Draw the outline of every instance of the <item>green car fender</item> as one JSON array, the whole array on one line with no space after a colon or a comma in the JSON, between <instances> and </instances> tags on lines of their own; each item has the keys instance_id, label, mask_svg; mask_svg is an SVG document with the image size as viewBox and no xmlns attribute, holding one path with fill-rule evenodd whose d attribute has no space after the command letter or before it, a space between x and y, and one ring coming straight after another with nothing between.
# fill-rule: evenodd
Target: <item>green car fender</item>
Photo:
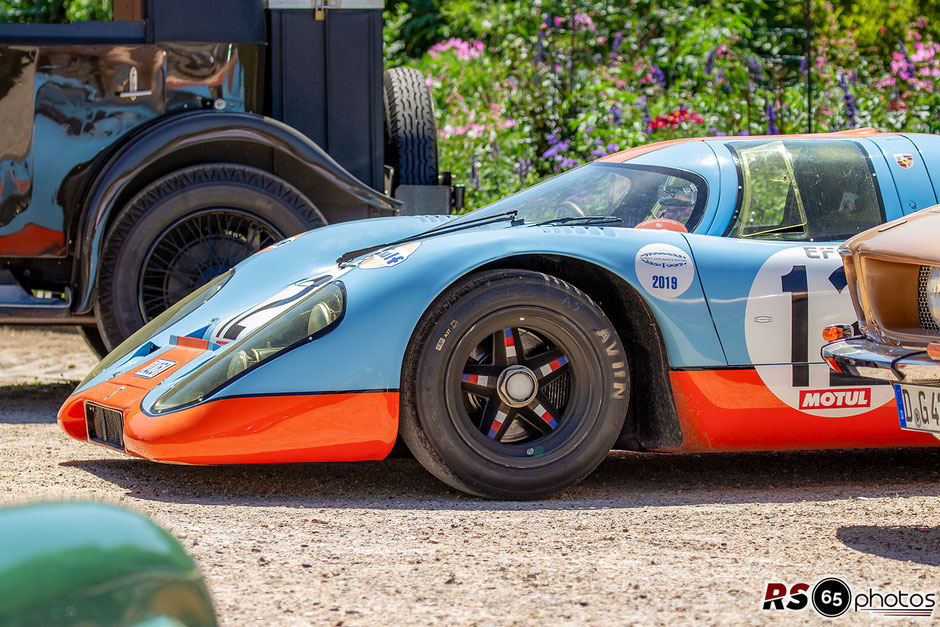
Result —
<instances>
[{"instance_id":1,"label":"green car fender","mask_svg":"<svg viewBox=\"0 0 940 627\"><path fill-rule=\"evenodd\" d=\"M189 626L216 625L216 618L208 590L194 561L171 535L145 517L116 507L96 503L62 502L27 505L0 509L0 624L8 626L29 625L108 625Z\"/></svg>"}]
</instances>

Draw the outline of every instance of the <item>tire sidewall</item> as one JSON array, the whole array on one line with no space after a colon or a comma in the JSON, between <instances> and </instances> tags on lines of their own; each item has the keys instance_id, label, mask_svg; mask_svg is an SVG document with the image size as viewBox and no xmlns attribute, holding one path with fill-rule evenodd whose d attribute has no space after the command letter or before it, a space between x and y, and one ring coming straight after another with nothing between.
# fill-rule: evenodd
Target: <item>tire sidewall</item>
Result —
<instances>
[{"instance_id":1,"label":"tire sidewall","mask_svg":"<svg viewBox=\"0 0 940 627\"><path fill-rule=\"evenodd\" d=\"M137 195L117 216L105 239L105 248L100 276L96 312L102 337L113 343L132 334L145 323L138 304L138 289L144 262L151 247L164 231L179 220L207 209L236 209L268 223L286 237L310 228L288 203L282 202L276 194L267 191L269 186L261 187L239 180L207 180L169 190L163 184L169 179L186 175L185 171L173 174L150 185ZM100 289L106 281L108 289ZM266 180L273 179L268 175L263 175Z\"/></svg>"},{"instance_id":2,"label":"tire sidewall","mask_svg":"<svg viewBox=\"0 0 940 627\"><path fill-rule=\"evenodd\" d=\"M576 482L592 471L608 453L620 432L626 415L628 398L628 368L623 348L611 323L588 297L566 284L546 275L521 271L514 276L473 288L456 302L429 329L417 369L415 385L418 419L429 444L454 475L465 481L473 492L510 498L536 498ZM515 308L521 311L543 311L545 315L568 325L569 331L589 361L584 368L589 377L587 408L559 446L542 457L520 458L516 456L500 458L488 449L481 455L477 440L484 438L464 417L448 410L448 389L460 343L480 321ZM561 423L559 431L567 427Z\"/></svg>"}]
</instances>

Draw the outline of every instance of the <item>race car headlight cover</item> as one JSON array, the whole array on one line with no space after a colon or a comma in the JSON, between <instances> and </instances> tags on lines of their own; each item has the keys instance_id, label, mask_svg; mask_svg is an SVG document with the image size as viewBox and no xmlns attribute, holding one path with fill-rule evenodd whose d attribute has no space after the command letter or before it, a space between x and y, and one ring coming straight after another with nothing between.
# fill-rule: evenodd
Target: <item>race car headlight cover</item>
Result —
<instances>
[{"instance_id":1,"label":"race car headlight cover","mask_svg":"<svg viewBox=\"0 0 940 627\"><path fill-rule=\"evenodd\" d=\"M172 386L154 402L152 412L158 413L176 410L202 401L247 372L280 355L329 333L340 323L345 312L346 302L345 286L340 282L334 281L325 285L241 338L223 348L214 356Z\"/></svg>"},{"instance_id":2,"label":"race car headlight cover","mask_svg":"<svg viewBox=\"0 0 940 627\"><path fill-rule=\"evenodd\" d=\"M200 307L221 290L234 274L236 268L231 268L188 295L149 322L128 338L101 360L95 368L84 378L79 387L83 386L90 381L138 348L146 341L155 336L184 318Z\"/></svg>"}]
</instances>

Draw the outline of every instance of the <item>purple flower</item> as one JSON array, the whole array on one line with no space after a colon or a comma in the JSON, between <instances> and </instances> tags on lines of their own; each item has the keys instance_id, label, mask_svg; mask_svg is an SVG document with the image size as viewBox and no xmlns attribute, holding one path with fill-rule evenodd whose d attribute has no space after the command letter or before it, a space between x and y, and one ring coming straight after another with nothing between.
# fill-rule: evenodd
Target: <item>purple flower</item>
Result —
<instances>
[{"instance_id":1,"label":"purple flower","mask_svg":"<svg viewBox=\"0 0 940 627\"><path fill-rule=\"evenodd\" d=\"M853 128L856 126L856 120L857 106L853 95L850 90L845 72L839 72L838 84L843 93L843 99L845 107L845 113L848 127Z\"/></svg>"},{"instance_id":2,"label":"purple flower","mask_svg":"<svg viewBox=\"0 0 940 627\"><path fill-rule=\"evenodd\" d=\"M619 124L622 118L622 109L617 105L615 104L610 107L610 112L613 124Z\"/></svg>"},{"instance_id":3,"label":"purple flower","mask_svg":"<svg viewBox=\"0 0 940 627\"><path fill-rule=\"evenodd\" d=\"M758 63L756 58L752 56L746 57L746 62L748 66L749 74L754 81L761 77L762 71Z\"/></svg>"},{"instance_id":4,"label":"purple flower","mask_svg":"<svg viewBox=\"0 0 940 627\"><path fill-rule=\"evenodd\" d=\"M704 69L705 76L711 76L713 70L715 57L717 52L714 48L707 56Z\"/></svg>"},{"instance_id":5,"label":"purple flower","mask_svg":"<svg viewBox=\"0 0 940 627\"><path fill-rule=\"evenodd\" d=\"M612 42L610 55L612 60L616 58L617 52L622 43L623 39L622 33L618 31L615 34Z\"/></svg>"},{"instance_id":6,"label":"purple flower","mask_svg":"<svg viewBox=\"0 0 940 627\"><path fill-rule=\"evenodd\" d=\"M611 143L606 146L608 153L614 153L619 151L619 145L615 143Z\"/></svg>"},{"instance_id":7,"label":"purple flower","mask_svg":"<svg viewBox=\"0 0 940 627\"><path fill-rule=\"evenodd\" d=\"M779 130L776 124L778 118L774 104L774 103L768 101L765 108L765 115L767 122L767 135L775 135L779 134Z\"/></svg>"},{"instance_id":8,"label":"purple flower","mask_svg":"<svg viewBox=\"0 0 940 627\"><path fill-rule=\"evenodd\" d=\"M566 169L574 167L578 165L578 162L574 159L569 158L564 160L559 163L559 167L562 169Z\"/></svg>"},{"instance_id":9,"label":"purple flower","mask_svg":"<svg viewBox=\"0 0 940 627\"><path fill-rule=\"evenodd\" d=\"M553 147L551 147L542 154L542 158L554 158L557 160L560 156L559 152L563 152L568 149L569 145L569 141L557 142Z\"/></svg>"},{"instance_id":10,"label":"purple flower","mask_svg":"<svg viewBox=\"0 0 940 627\"><path fill-rule=\"evenodd\" d=\"M532 164L531 160L527 158L523 157L518 160L515 170L517 175L518 175L521 183L525 183L526 176L530 169Z\"/></svg>"},{"instance_id":11,"label":"purple flower","mask_svg":"<svg viewBox=\"0 0 940 627\"><path fill-rule=\"evenodd\" d=\"M651 127L652 119L647 103L645 99L640 101L642 108L642 113L643 125L646 133L648 134L652 131Z\"/></svg>"},{"instance_id":12,"label":"purple flower","mask_svg":"<svg viewBox=\"0 0 940 627\"><path fill-rule=\"evenodd\" d=\"M664 72L658 66L654 65L651 72L653 78L661 87L665 88L667 85L666 78Z\"/></svg>"},{"instance_id":13,"label":"purple flower","mask_svg":"<svg viewBox=\"0 0 940 627\"><path fill-rule=\"evenodd\" d=\"M590 156L594 158L599 158L607 155L608 153L601 149L596 149L592 151L591 150Z\"/></svg>"}]
</instances>

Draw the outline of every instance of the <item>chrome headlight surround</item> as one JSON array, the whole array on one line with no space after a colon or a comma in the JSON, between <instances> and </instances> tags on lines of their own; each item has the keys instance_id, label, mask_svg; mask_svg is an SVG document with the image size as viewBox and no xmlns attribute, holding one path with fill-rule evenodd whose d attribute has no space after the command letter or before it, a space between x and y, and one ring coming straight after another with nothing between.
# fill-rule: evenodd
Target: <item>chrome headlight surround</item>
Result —
<instances>
[{"instance_id":1,"label":"chrome headlight surround","mask_svg":"<svg viewBox=\"0 0 940 627\"><path fill-rule=\"evenodd\" d=\"M300 346L304 345L329 333L339 325L345 315L347 298L344 284L340 280L327 283L244 336L225 346L205 362L174 384L155 401L148 413L155 415L179 410L200 403L256 368Z\"/></svg>"}]
</instances>

